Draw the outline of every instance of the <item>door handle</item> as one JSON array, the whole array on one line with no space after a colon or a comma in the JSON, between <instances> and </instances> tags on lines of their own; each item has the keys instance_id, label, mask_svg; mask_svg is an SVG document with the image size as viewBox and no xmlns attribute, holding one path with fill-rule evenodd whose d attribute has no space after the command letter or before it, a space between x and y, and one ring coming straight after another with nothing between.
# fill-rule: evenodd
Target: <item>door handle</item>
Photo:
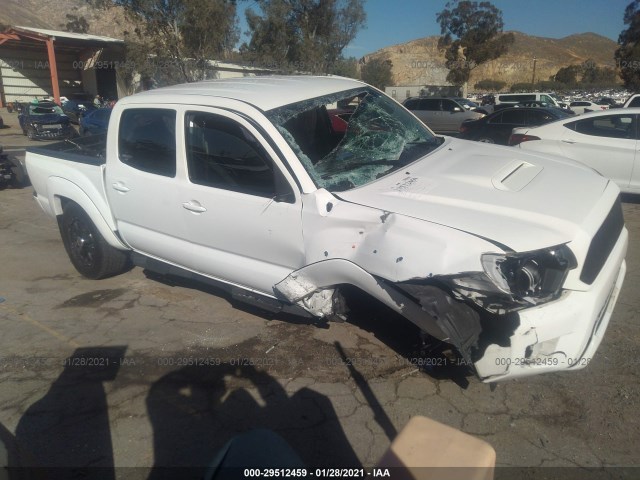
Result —
<instances>
[{"instance_id":1,"label":"door handle","mask_svg":"<svg viewBox=\"0 0 640 480\"><path fill-rule=\"evenodd\" d=\"M198 202L184 202L182 205L185 209L195 213L202 213L207 211L207 209L199 204Z\"/></svg>"},{"instance_id":2,"label":"door handle","mask_svg":"<svg viewBox=\"0 0 640 480\"><path fill-rule=\"evenodd\" d=\"M574 144L577 143L575 140L571 139L563 139L562 142L570 144Z\"/></svg>"},{"instance_id":3,"label":"door handle","mask_svg":"<svg viewBox=\"0 0 640 480\"><path fill-rule=\"evenodd\" d=\"M120 182L117 182L112 184L113 189L117 191L122 193L126 193L130 191L130 189Z\"/></svg>"}]
</instances>

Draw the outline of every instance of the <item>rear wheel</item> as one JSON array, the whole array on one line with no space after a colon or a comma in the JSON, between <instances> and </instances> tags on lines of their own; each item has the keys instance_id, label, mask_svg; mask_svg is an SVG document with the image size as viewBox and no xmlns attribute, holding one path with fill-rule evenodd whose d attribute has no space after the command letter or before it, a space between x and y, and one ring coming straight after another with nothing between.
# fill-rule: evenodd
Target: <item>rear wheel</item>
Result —
<instances>
[{"instance_id":1,"label":"rear wheel","mask_svg":"<svg viewBox=\"0 0 640 480\"><path fill-rule=\"evenodd\" d=\"M128 254L123 251L116 249L107 243L87 214L80 206L74 203L70 203L65 206L60 225L60 229L64 245L71 261L78 272L90 279L99 279L115 275L124 271L128 264Z\"/></svg>"},{"instance_id":2,"label":"rear wheel","mask_svg":"<svg viewBox=\"0 0 640 480\"><path fill-rule=\"evenodd\" d=\"M16 165L12 165L11 170L13 176L12 181L14 186L20 188L24 187L26 183L26 176L22 168Z\"/></svg>"}]
</instances>

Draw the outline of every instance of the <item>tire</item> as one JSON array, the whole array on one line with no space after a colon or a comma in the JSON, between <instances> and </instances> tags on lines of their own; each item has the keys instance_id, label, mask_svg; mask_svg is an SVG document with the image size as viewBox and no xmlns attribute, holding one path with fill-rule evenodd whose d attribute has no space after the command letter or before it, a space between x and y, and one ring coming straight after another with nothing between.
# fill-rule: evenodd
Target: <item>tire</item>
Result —
<instances>
[{"instance_id":1,"label":"tire","mask_svg":"<svg viewBox=\"0 0 640 480\"><path fill-rule=\"evenodd\" d=\"M26 182L27 178L25 173L21 167L16 165L14 165L10 168L13 176L12 181L14 187L19 188L26 186Z\"/></svg>"},{"instance_id":2,"label":"tire","mask_svg":"<svg viewBox=\"0 0 640 480\"><path fill-rule=\"evenodd\" d=\"M29 139L31 140L35 140L35 133L33 129L31 128L27 128L26 134Z\"/></svg>"},{"instance_id":3,"label":"tire","mask_svg":"<svg viewBox=\"0 0 640 480\"><path fill-rule=\"evenodd\" d=\"M59 224L64 245L70 259L76 270L84 276L91 279L101 279L121 273L127 268L129 261L128 253L117 249L107 243L87 214L80 206L74 203L70 203L65 206L63 215Z\"/></svg>"},{"instance_id":4,"label":"tire","mask_svg":"<svg viewBox=\"0 0 640 480\"><path fill-rule=\"evenodd\" d=\"M477 141L483 143L493 144L495 143L494 140L488 137L482 137L477 140Z\"/></svg>"}]
</instances>

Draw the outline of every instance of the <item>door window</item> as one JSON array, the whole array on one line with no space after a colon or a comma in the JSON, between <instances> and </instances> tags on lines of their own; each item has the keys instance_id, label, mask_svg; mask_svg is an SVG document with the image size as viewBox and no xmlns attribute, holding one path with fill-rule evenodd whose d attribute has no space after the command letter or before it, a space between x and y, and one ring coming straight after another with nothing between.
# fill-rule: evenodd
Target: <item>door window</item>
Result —
<instances>
[{"instance_id":1,"label":"door window","mask_svg":"<svg viewBox=\"0 0 640 480\"><path fill-rule=\"evenodd\" d=\"M608 115L606 116L599 116L568 123L564 126L571 129L579 133L587 135L612 138L627 139L635 138L635 115Z\"/></svg>"},{"instance_id":2,"label":"door window","mask_svg":"<svg viewBox=\"0 0 640 480\"><path fill-rule=\"evenodd\" d=\"M502 123L506 124L521 125L525 125L525 112L521 109L514 109L508 110L503 111L502 119Z\"/></svg>"},{"instance_id":3,"label":"door window","mask_svg":"<svg viewBox=\"0 0 640 480\"><path fill-rule=\"evenodd\" d=\"M176 154L175 131L176 111L168 109L143 108L139 109L133 108L124 111L121 116L119 130L118 154L121 162L139 170L163 176L175 177L176 171Z\"/></svg>"},{"instance_id":4,"label":"door window","mask_svg":"<svg viewBox=\"0 0 640 480\"><path fill-rule=\"evenodd\" d=\"M186 114L185 135L187 160L189 179L196 184L267 197L274 197L276 192L274 171L275 167L258 141L247 129L238 123L225 117L208 113L192 112Z\"/></svg>"}]
</instances>

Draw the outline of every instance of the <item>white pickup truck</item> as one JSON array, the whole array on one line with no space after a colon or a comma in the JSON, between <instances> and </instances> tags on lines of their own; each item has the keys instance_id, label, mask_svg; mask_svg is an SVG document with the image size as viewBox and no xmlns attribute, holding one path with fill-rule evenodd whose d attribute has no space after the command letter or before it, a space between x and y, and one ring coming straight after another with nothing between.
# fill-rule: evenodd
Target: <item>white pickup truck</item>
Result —
<instances>
[{"instance_id":1,"label":"white pickup truck","mask_svg":"<svg viewBox=\"0 0 640 480\"><path fill-rule=\"evenodd\" d=\"M151 270L182 275L227 286L236 297L272 310L292 308L317 317L345 316L345 293L359 290L390 307L431 336L455 346L484 382L585 366L593 356L605 332L624 277L628 234L624 225L618 186L589 169L562 158L437 136L398 103L364 83L338 77L265 77L210 81L153 90L119 100L112 113L105 142L89 137L87 144L68 142L28 150L26 161L36 200L45 212L58 220L64 245L75 268L87 277L96 279L121 273L131 262Z\"/></svg>"}]
</instances>

